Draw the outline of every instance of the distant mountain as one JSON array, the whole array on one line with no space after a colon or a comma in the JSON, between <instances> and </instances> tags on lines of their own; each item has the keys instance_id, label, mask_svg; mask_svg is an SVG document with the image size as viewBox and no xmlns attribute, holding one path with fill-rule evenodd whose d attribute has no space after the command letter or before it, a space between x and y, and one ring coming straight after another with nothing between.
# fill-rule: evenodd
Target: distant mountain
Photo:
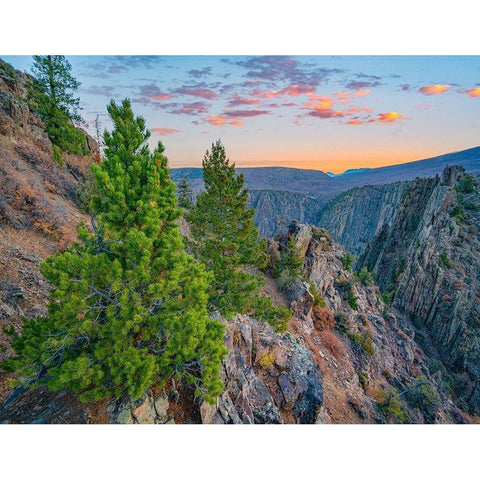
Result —
<instances>
[{"instance_id":1,"label":"distant mountain","mask_svg":"<svg viewBox=\"0 0 480 480\"><path fill-rule=\"evenodd\" d=\"M349 169L340 174L335 174L331 172L326 172L327 175L331 177L338 177L344 175L355 173L361 173L368 170L371 170L371 168L359 168L357 169Z\"/></svg>"},{"instance_id":2,"label":"distant mountain","mask_svg":"<svg viewBox=\"0 0 480 480\"><path fill-rule=\"evenodd\" d=\"M356 186L384 184L407 180L412 180L418 177L432 177L441 173L447 165L462 165L468 173L480 171L480 146L468 149L422 160L397 165L375 168L368 168L350 169L340 175L331 176L319 170L311 170L283 167L262 167L238 168L237 172L245 174L246 187L252 190L270 190L287 191L297 193L308 193L318 199L326 202L341 192ZM172 168L171 172L172 178L175 182L180 182L183 176L187 177L197 192L203 187L202 168Z\"/></svg>"},{"instance_id":3,"label":"distant mountain","mask_svg":"<svg viewBox=\"0 0 480 480\"><path fill-rule=\"evenodd\" d=\"M250 190L250 205L256 209L255 220L262 236L271 237L284 225L293 220L315 223L320 219L329 229L338 241L345 241L346 248L352 248L355 242L354 252L360 253L376 232L380 221L375 215L381 214L381 218L390 219L393 210L400 198L395 194L392 198L392 203L387 199L388 208L384 206L380 197L384 194L389 198L390 194L389 189L372 189L372 199L365 198L360 209L365 212L371 208L369 227L362 227L356 220L357 216L352 209L346 210L341 214L344 223L334 226L332 214L341 211L347 200L351 207L353 199L357 200L363 195L369 195L368 189L364 192L357 192L351 197L345 197L326 215L321 211L339 195L353 188L369 185L383 185L423 177L433 177L442 172L446 165L461 165L469 172L480 172L480 146L470 149L423 160L397 165L371 169L367 168L351 169L340 175L330 176L322 171L280 167L264 167L238 168L237 171L244 174L246 187ZM203 187L202 168L175 168L170 170L173 181L177 183L186 175L196 195ZM348 233L354 223L363 234L361 245ZM387 208L388 212L381 209Z\"/></svg>"},{"instance_id":4,"label":"distant mountain","mask_svg":"<svg viewBox=\"0 0 480 480\"><path fill-rule=\"evenodd\" d=\"M438 174L440 175L447 165L460 165L464 167L467 172L476 172L480 171L480 147L475 147L466 150L450 153L435 157L407 163L371 169L354 175L344 175L332 178L333 182L338 182L340 188L343 189L370 184L376 185L406 180L412 180L418 177L433 177Z\"/></svg>"}]
</instances>

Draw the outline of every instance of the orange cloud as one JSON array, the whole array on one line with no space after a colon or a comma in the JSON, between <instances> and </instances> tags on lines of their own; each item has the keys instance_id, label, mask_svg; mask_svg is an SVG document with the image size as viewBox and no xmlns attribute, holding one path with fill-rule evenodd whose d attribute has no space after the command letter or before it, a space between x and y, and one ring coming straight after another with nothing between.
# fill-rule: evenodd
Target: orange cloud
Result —
<instances>
[{"instance_id":1,"label":"orange cloud","mask_svg":"<svg viewBox=\"0 0 480 480\"><path fill-rule=\"evenodd\" d=\"M244 124L244 122L235 118L231 118L224 114L220 114L222 115L210 115L206 120L210 125L214 126L218 126L227 125L225 124L236 126L240 126Z\"/></svg>"},{"instance_id":2,"label":"orange cloud","mask_svg":"<svg viewBox=\"0 0 480 480\"><path fill-rule=\"evenodd\" d=\"M467 90L464 92L472 98L480 97L480 87L478 87L468 90Z\"/></svg>"},{"instance_id":3,"label":"orange cloud","mask_svg":"<svg viewBox=\"0 0 480 480\"><path fill-rule=\"evenodd\" d=\"M392 123L398 120L406 118L397 112L386 112L388 113L383 113L379 114L378 122L383 123Z\"/></svg>"},{"instance_id":4,"label":"orange cloud","mask_svg":"<svg viewBox=\"0 0 480 480\"><path fill-rule=\"evenodd\" d=\"M286 95L295 97L296 96L305 95L305 94L309 95L314 93L316 88L311 86L300 84L293 84L278 91L274 90L269 91L257 90L252 93L257 97L264 98L269 98L280 97Z\"/></svg>"},{"instance_id":5,"label":"orange cloud","mask_svg":"<svg viewBox=\"0 0 480 480\"><path fill-rule=\"evenodd\" d=\"M344 105L348 103L352 100L353 96L354 95L350 92L346 91L340 91L334 94L334 96L336 96L341 104Z\"/></svg>"},{"instance_id":6,"label":"orange cloud","mask_svg":"<svg viewBox=\"0 0 480 480\"><path fill-rule=\"evenodd\" d=\"M259 103L261 101L255 98L245 98L239 97L241 96L236 93L234 94L233 94L232 98L229 102L230 107L231 106L250 105L255 105Z\"/></svg>"},{"instance_id":7,"label":"orange cloud","mask_svg":"<svg viewBox=\"0 0 480 480\"><path fill-rule=\"evenodd\" d=\"M179 132L179 130L163 127L154 127L156 128L152 128L151 131L160 135L166 135L174 133Z\"/></svg>"},{"instance_id":8,"label":"orange cloud","mask_svg":"<svg viewBox=\"0 0 480 480\"><path fill-rule=\"evenodd\" d=\"M355 96L362 97L371 93L371 90L367 89L360 89L355 92Z\"/></svg>"},{"instance_id":9,"label":"orange cloud","mask_svg":"<svg viewBox=\"0 0 480 480\"><path fill-rule=\"evenodd\" d=\"M444 85L436 84L434 85L433 85L421 87L419 91L425 95L437 95L445 93L450 87L451 89L451 85Z\"/></svg>"},{"instance_id":10,"label":"orange cloud","mask_svg":"<svg viewBox=\"0 0 480 480\"><path fill-rule=\"evenodd\" d=\"M304 108L323 109L330 108L335 104L335 100L327 95L318 95L313 93L308 95L312 101L304 104Z\"/></svg>"}]
</instances>

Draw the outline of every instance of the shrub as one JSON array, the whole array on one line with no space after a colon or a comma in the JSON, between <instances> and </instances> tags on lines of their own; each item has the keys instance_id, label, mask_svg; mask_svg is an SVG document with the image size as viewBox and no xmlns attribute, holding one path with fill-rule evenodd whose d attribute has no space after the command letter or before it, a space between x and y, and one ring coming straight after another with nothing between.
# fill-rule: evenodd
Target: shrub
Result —
<instances>
[{"instance_id":1,"label":"shrub","mask_svg":"<svg viewBox=\"0 0 480 480\"><path fill-rule=\"evenodd\" d=\"M332 310L322 307L314 306L313 310L314 316L314 325L317 330L323 330L335 327L335 319Z\"/></svg>"},{"instance_id":2,"label":"shrub","mask_svg":"<svg viewBox=\"0 0 480 480\"><path fill-rule=\"evenodd\" d=\"M275 358L272 352L268 351L264 351L266 352L263 352L259 359L259 363L263 368L267 369L272 368L275 362Z\"/></svg>"},{"instance_id":3,"label":"shrub","mask_svg":"<svg viewBox=\"0 0 480 480\"><path fill-rule=\"evenodd\" d=\"M338 332L342 334L347 334L350 330L347 316L343 313L342 312L338 312L334 317L335 323L335 327Z\"/></svg>"},{"instance_id":4,"label":"shrub","mask_svg":"<svg viewBox=\"0 0 480 480\"><path fill-rule=\"evenodd\" d=\"M341 341L335 334L332 330L323 330L320 335L321 340L323 345L336 357L341 357L344 353L344 349L343 345Z\"/></svg>"},{"instance_id":5,"label":"shrub","mask_svg":"<svg viewBox=\"0 0 480 480\"><path fill-rule=\"evenodd\" d=\"M440 401L439 395L431 382L424 376L422 376L413 384L408 387L407 398L411 405L419 409L424 413L431 415L435 415L438 409Z\"/></svg>"},{"instance_id":6,"label":"shrub","mask_svg":"<svg viewBox=\"0 0 480 480\"><path fill-rule=\"evenodd\" d=\"M347 252L345 252L345 254L342 260L342 263L345 269L349 271L353 270L351 268L355 259L355 258L351 253Z\"/></svg>"},{"instance_id":7,"label":"shrub","mask_svg":"<svg viewBox=\"0 0 480 480\"><path fill-rule=\"evenodd\" d=\"M353 287L347 291L344 296L344 297L346 301L352 309L356 310L358 307L358 297L355 295Z\"/></svg>"},{"instance_id":8,"label":"shrub","mask_svg":"<svg viewBox=\"0 0 480 480\"><path fill-rule=\"evenodd\" d=\"M314 306L319 306L317 307L325 308L326 307L326 303L324 298L319 294L317 289L316 289L315 285L311 284L310 285L309 290L312 295L314 299Z\"/></svg>"},{"instance_id":9,"label":"shrub","mask_svg":"<svg viewBox=\"0 0 480 480\"><path fill-rule=\"evenodd\" d=\"M453 208L450 213L451 216L456 219L457 224L461 224L464 221L465 217L465 213L463 205L459 204L458 204L453 207Z\"/></svg>"},{"instance_id":10,"label":"shrub","mask_svg":"<svg viewBox=\"0 0 480 480\"><path fill-rule=\"evenodd\" d=\"M388 389L378 392L376 397L376 402L378 410L385 418L388 421L399 424L403 424L408 423L409 419L408 407L402 399L396 389L392 388L388 388Z\"/></svg>"},{"instance_id":11,"label":"shrub","mask_svg":"<svg viewBox=\"0 0 480 480\"><path fill-rule=\"evenodd\" d=\"M351 332L347 335L353 344L361 346L364 351L370 356L373 356L375 352L372 340L368 332L356 333L358 332Z\"/></svg>"},{"instance_id":12,"label":"shrub","mask_svg":"<svg viewBox=\"0 0 480 480\"><path fill-rule=\"evenodd\" d=\"M388 305L390 305L392 304L391 295L389 293L385 292L384 291L381 296L384 303Z\"/></svg>"},{"instance_id":13,"label":"shrub","mask_svg":"<svg viewBox=\"0 0 480 480\"><path fill-rule=\"evenodd\" d=\"M362 284L367 285L369 285L373 283L373 279L371 274L367 268L368 267L363 267L358 274L358 278Z\"/></svg>"},{"instance_id":14,"label":"shrub","mask_svg":"<svg viewBox=\"0 0 480 480\"><path fill-rule=\"evenodd\" d=\"M446 269L447 268L451 268L452 264L448 257L447 251L444 247L439 257L439 264L442 268Z\"/></svg>"},{"instance_id":15,"label":"shrub","mask_svg":"<svg viewBox=\"0 0 480 480\"><path fill-rule=\"evenodd\" d=\"M466 194L473 193L478 183L474 176L470 174L466 174L461 181L459 186L457 187L457 191L459 191Z\"/></svg>"}]
</instances>

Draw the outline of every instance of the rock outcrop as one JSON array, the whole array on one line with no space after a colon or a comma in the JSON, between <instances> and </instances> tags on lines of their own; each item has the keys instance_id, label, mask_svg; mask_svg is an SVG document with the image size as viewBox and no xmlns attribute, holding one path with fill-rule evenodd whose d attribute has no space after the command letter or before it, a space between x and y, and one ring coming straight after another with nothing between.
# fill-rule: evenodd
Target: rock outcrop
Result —
<instances>
[{"instance_id":1,"label":"rock outcrop","mask_svg":"<svg viewBox=\"0 0 480 480\"><path fill-rule=\"evenodd\" d=\"M438 354L454 377L451 383L458 397L467 403L472 411L479 411L480 403L480 198L478 186L473 185L473 176L467 175L462 167L447 167L441 176L431 179L417 179L408 188L391 225L385 225L377 235L358 262L358 268L366 267L373 272L382 290L389 293L395 308L411 318L418 330L426 335L424 342L431 341L432 355Z\"/></svg>"},{"instance_id":2,"label":"rock outcrop","mask_svg":"<svg viewBox=\"0 0 480 480\"><path fill-rule=\"evenodd\" d=\"M384 224L390 224L394 217L398 205L409 182L397 182L391 184L357 187L342 193L329 202L320 213L313 223L326 228L335 240L343 245L349 251L357 256L363 253L364 249L379 231Z\"/></svg>"},{"instance_id":3,"label":"rock outcrop","mask_svg":"<svg viewBox=\"0 0 480 480\"><path fill-rule=\"evenodd\" d=\"M77 205L77 194L80 183L88 175L90 163L94 161L98 148L92 138L86 135L90 151L90 155L64 155L63 165L58 165L53 156L52 145L46 133L44 124L30 109L25 100L27 96L26 85L28 78L24 73L15 70L0 59L0 345L4 346L7 342L1 328L10 325L21 328L21 317L30 318L44 313L48 294L48 285L39 272L39 262L59 249L63 249L76 238L77 226L80 221L88 222L88 217L81 212ZM0 401L9 390L6 386L4 376L0 372ZM0 351L0 361L10 352Z\"/></svg>"}]
</instances>

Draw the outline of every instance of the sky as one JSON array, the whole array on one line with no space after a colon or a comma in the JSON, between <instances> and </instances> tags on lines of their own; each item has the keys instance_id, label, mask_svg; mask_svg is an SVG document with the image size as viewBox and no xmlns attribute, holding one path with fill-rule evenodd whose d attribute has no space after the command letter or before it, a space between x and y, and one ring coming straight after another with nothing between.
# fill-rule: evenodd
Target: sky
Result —
<instances>
[{"instance_id":1,"label":"sky","mask_svg":"<svg viewBox=\"0 0 480 480\"><path fill-rule=\"evenodd\" d=\"M75 76L81 83L78 93L88 130L93 135L93 122L97 114L104 128L112 128L105 109L110 100L130 99L135 113L144 117L152 134L150 141L153 147L159 140L165 145L170 167L200 167L204 153L216 139L221 139L229 157L238 167L281 166L312 169L339 173L351 168L377 167L413 161L480 145L480 56L130 56L67 56ZM31 56L2 56L19 70L30 71L33 61Z\"/></svg>"}]
</instances>

